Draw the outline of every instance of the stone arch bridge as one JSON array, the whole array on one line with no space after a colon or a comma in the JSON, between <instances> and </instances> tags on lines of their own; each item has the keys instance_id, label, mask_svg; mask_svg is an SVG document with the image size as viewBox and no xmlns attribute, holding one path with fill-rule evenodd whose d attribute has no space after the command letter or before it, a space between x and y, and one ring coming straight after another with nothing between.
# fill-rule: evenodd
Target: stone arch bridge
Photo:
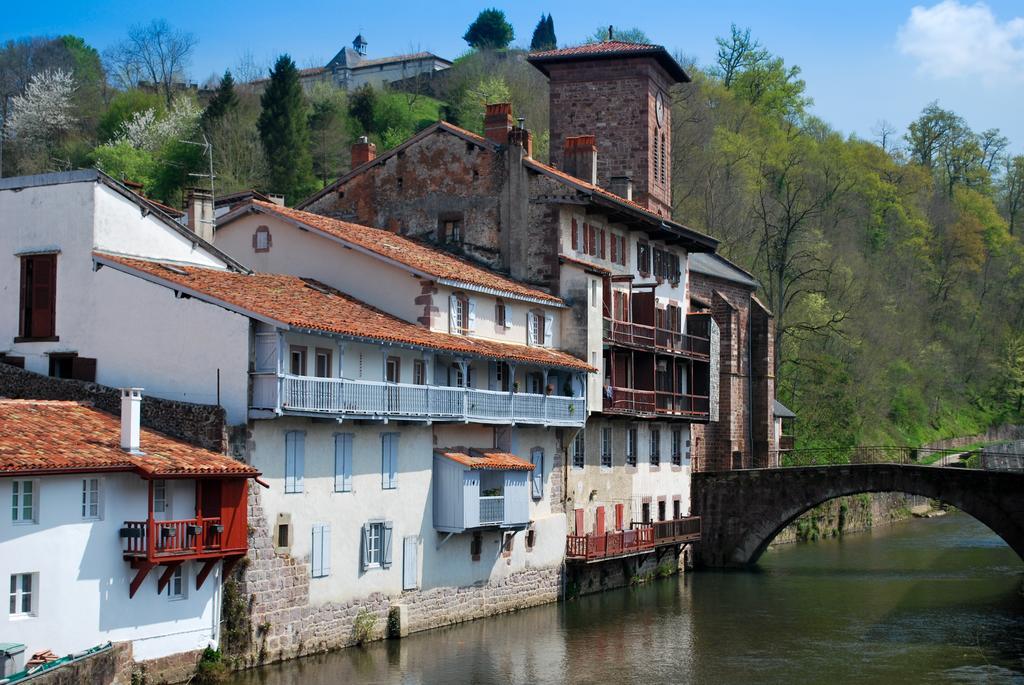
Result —
<instances>
[{"instance_id":1,"label":"stone arch bridge","mask_svg":"<svg viewBox=\"0 0 1024 685\"><path fill-rule=\"evenodd\" d=\"M1024 473L896 464L851 464L834 466L814 466L694 473L692 483L693 512L702 519L702 536L696 550L696 560L699 565L712 568L744 567L754 564L780 531L800 515L813 507L836 497L871 492L898 492L940 500L972 516L990 528L1024 559Z\"/></svg>"}]
</instances>

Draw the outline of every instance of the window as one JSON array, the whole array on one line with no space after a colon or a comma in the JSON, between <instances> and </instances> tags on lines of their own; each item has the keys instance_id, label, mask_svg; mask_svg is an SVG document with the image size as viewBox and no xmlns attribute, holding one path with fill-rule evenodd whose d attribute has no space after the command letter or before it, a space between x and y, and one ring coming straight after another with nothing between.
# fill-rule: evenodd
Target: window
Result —
<instances>
[{"instance_id":1,"label":"window","mask_svg":"<svg viewBox=\"0 0 1024 685\"><path fill-rule=\"evenodd\" d=\"M685 461L688 466L691 461L691 441L686 439L685 444Z\"/></svg>"},{"instance_id":2,"label":"window","mask_svg":"<svg viewBox=\"0 0 1024 685\"><path fill-rule=\"evenodd\" d=\"M37 592L36 585L37 574L29 573L19 573L10 575L10 589L9 612L10 616L29 616L34 615L37 606L35 596Z\"/></svg>"},{"instance_id":3,"label":"window","mask_svg":"<svg viewBox=\"0 0 1024 685\"><path fill-rule=\"evenodd\" d=\"M657 504L658 516L658 521L664 521L666 518L666 502L663 500L659 500Z\"/></svg>"},{"instance_id":4,"label":"window","mask_svg":"<svg viewBox=\"0 0 1024 685\"><path fill-rule=\"evenodd\" d=\"M170 600L182 600L186 598L185 566L184 564L180 564L174 570L167 586L167 595Z\"/></svg>"},{"instance_id":5,"label":"window","mask_svg":"<svg viewBox=\"0 0 1024 685\"><path fill-rule=\"evenodd\" d=\"M601 466L605 468L611 468L613 464L612 451L612 441L613 435L611 427L604 427L602 430Z\"/></svg>"},{"instance_id":6,"label":"window","mask_svg":"<svg viewBox=\"0 0 1024 685\"><path fill-rule=\"evenodd\" d=\"M424 360L420 359L415 359L413 362L413 383L417 385L426 385L426 364Z\"/></svg>"},{"instance_id":7,"label":"window","mask_svg":"<svg viewBox=\"0 0 1024 685\"><path fill-rule=\"evenodd\" d=\"M645 241L638 241L637 246L637 269L640 274L647 275L650 273L650 245Z\"/></svg>"},{"instance_id":8,"label":"window","mask_svg":"<svg viewBox=\"0 0 1024 685\"><path fill-rule=\"evenodd\" d=\"M32 480L12 481L12 522L19 523L35 523L38 519L38 508L36 504L37 492L37 482Z\"/></svg>"},{"instance_id":9,"label":"window","mask_svg":"<svg viewBox=\"0 0 1024 685\"><path fill-rule=\"evenodd\" d=\"M641 506L641 521L646 524L651 522L650 502L643 502Z\"/></svg>"},{"instance_id":10,"label":"window","mask_svg":"<svg viewBox=\"0 0 1024 685\"><path fill-rule=\"evenodd\" d=\"M543 496L544 466L544 454L543 449L539 447L535 447L531 452L531 462L534 466L531 476L531 493L534 500L540 500Z\"/></svg>"},{"instance_id":11,"label":"window","mask_svg":"<svg viewBox=\"0 0 1024 685\"><path fill-rule=\"evenodd\" d=\"M507 531L503 533L502 546L502 556L506 558L511 556L513 548L515 536L515 531Z\"/></svg>"},{"instance_id":12,"label":"window","mask_svg":"<svg viewBox=\"0 0 1024 685\"><path fill-rule=\"evenodd\" d=\"M579 235L577 220L576 218L571 218L571 246L573 251L579 251L580 249Z\"/></svg>"},{"instance_id":13,"label":"window","mask_svg":"<svg viewBox=\"0 0 1024 685\"><path fill-rule=\"evenodd\" d=\"M544 390L544 375L538 372L537 372L527 374L527 392L534 394L543 394Z\"/></svg>"},{"instance_id":14,"label":"window","mask_svg":"<svg viewBox=\"0 0 1024 685\"><path fill-rule=\"evenodd\" d=\"M673 499L673 519L681 519L681 501L678 499Z\"/></svg>"},{"instance_id":15,"label":"window","mask_svg":"<svg viewBox=\"0 0 1024 685\"><path fill-rule=\"evenodd\" d=\"M528 344L536 346L544 346L548 347L552 346L553 334L553 315L542 311L535 311L528 312Z\"/></svg>"},{"instance_id":16,"label":"window","mask_svg":"<svg viewBox=\"0 0 1024 685\"><path fill-rule=\"evenodd\" d=\"M572 444L571 449L572 467L580 469L584 468L585 462L585 431L582 429L577 432Z\"/></svg>"},{"instance_id":17,"label":"window","mask_svg":"<svg viewBox=\"0 0 1024 685\"><path fill-rule=\"evenodd\" d=\"M455 217L446 217L439 219L438 232L438 240L442 243L456 245L462 245L464 236L461 218Z\"/></svg>"},{"instance_id":18,"label":"window","mask_svg":"<svg viewBox=\"0 0 1024 685\"><path fill-rule=\"evenodd\" d=\"M81 510L83 519L96 519L100 518L100 479L96 478L86 478L82 480L82 493Z\"/></svg>"},{"instance_id":19,"label":"window","mask_svg":"<svg viewBox=\"0 0 1024 685\"><path fill-rule=\"evenodd\" d=\"M660 182L663 187L666 183L666 138L663 132L660 137Z\"/></svg>"},{"instance_id":20,"label":"window","mask_svg":"<svg viewBox=\"0 0 1024 685\"><path fill-rule=\"evenodd\" d=\"M394 356L387 356L385 363L385 375L386 381L394 383L400 382L400 377L401 361L400 357Z\"/></svg>"},{"instance_id":21,"label":"window","mask_svg":"<svg viewBox=\"0 0 1024 685\"><path fill-rule=\"evenodd\" d=\"M605 259L606 255L606 233L604 229L600 229L598 232L599 237L598 244L598 255L600 259Z\"/></svg>"},{"instance_id":22,"label":"window","mask_svg":"<svg viewBox=\"0 0 1024 685\"><path fill-rule=\"evenodd\" d=\"M290 545L290 523L279 523L277 527L276 546L279 550L286 550Z\"/></svg>"},{"instance_id":23,"label":"window","mask_svg":"<svg viewBox=\"0 0 1024 685\"><path fill-rule=\"evenodd\" d=\"M479 561L481 557L482 547L482 534L479 532L475 532L472 537L470 547L471 559L474 561Z\"/></svg>"},{"instance_id":24,"label":"window","mask_svg":"<svg viewBox=\"0 0 1024 685\"><path fill-rule=\"evenodd\" d=\"M510 327L506 304L500 299L496 301L495 308L495 326L505 328Z\"/></svg>"},{"instance_id":25,"label":"window","mask_svg":"<svg viewBox=\"0 0 1024 685\"><path fill-rule=\"evenodd\" d=\"M352 458L353 434L335 434L335 492L352 492Z\"/></svg>"},{"instance_id":26,"label":"window","mask_svg":"<svg viewBox=\"0 0 1024 685\"><path fill-rule=\"evenodd\" d=\"M503 362L491 362L493 370L494 376L493 390L499 390L504 392L508 392L510 388L510 382L511 370L508 364Z\"/></svg>"},{"instance_id":27,"label":"window","mask_svg":"<svg viewBox=\"0 0 1024 685\"><path fill-rule=\"evenodd\" d=\"M627 466L637 466L637 453L638 435L637 428L632 427L627 430L626 459Z\"/></svg>"},{"instance_id":28,"label":"window","mask_svg":"<svg viewBox=\"0 0 1024 685\"><path fill-rule=\"evenodd\" d=\"M310 556L311 558L311 574L313 578L327 577L330 573L330 524L316 523L312 527L312 536Z\"/></svg>"},{"instance_id":29,"label":"window","mask_svg":"<svg viewBox=\"0 0 1024 685\"><path fill-rule=\"evenodd\" d=\"M288 431L286 435L285 476L285 493L303 493L304 459L304 443L305 433L298 431Z\"/></svg>"},{"instance_id":30,"label":"window","mask_svg":"<svg viewBox=\"0 0 1024 685\"><path fill-rule=\"evenodd\" d=\"M97 359L93 358L80 357L76 352L66 353L48 352L49 362L48 376L59 378L69 378L91 382L95 382Z\"/></svg>"},{"instance_id":31,"label":"window","mask_svg":"<svg viewBox=\"0 0 1024 685\"><path fill-rule=\"evenodd\" d=\"M626 240L626 236L620 236L619 239L620 243L619 254L619 263L622 265L626 265L627 261Z\"/></svg>"},{"instance_id":32,"label":"window","mask_svg":"<svg viewBox=\"0 0 1024 685\"><path fill-rule=\"evenodd\" d=\"M153 504L153 509L154 513L165 514L170 514L170 504L167 497L167 482L164 480L152 480Z\"/></svg>"},{"instance_id":33,"label":"window","mask_svg":"<svg viewBox=\"0 0 1024 685\"><path fill-rule=\"evenodd\" d=\"M618 263L618 243L619 239L618 236L612 233L610 236L610 261L614 263Z\"/></svg>"},{"instance_id":34,"label":"window","mask_svg":"<svg viewBox=\"0 0 1024 685\"><path fill-rule=\"evenodd\" d=\"M270 232L269 227L260 225L253 234L252 243L254 251L258 253L265 252L269 252L272 245L272 238Z\"/></svg>"},{"instance_id":35,"label":"window","mask_svg":"<svg viewBox=\"0 0 1024 685\"><path fill-rule=\"evenodd\" d=\"M306 361L307 349L302 346L290 345L290 374L298 376L302 376L306 375Z\"/></svg>"},{"instance_id":36,"label":"window","mask_svg":"<svg viewBox=\"0 0 1024 685\"><path fill-rule=\"evenodd\" d=\"M598 283L596 279L591 281L591 306L595 309L598 305Z\"/></svg>"},{"instance_id":37,"label":"window","mask_svg":"<svg viewBox=\"0 0 1024 685\"><path fill-rule=\"evenodd\" d=\"M677 466L681 466L682 462L682 430L677 428L672 430L672 451L671 455L672 465Z\"/></svg>"},{"instance_id":38,"label":"window","mask_svg":"<svg viewBox=\"0 0 1024 685\"><path fill-rule=\"evenodd\" d=\"M316 348L315 353L315 376L321 378L330 378L332 375L332 351L321 348Z\"/></svg>"},{"instance_id":39,"label":"window","mask_svg":"<svg viewBox=\"0 0 1024 685\"><path fill-rule=\"evenodd\" d=\"M382 489L393 489L397 488L397 474L399 433L383 433L382 438Z\"/></svg>"},{"instance_id":40,"label":"window","mask_svg":"<svg viewBox=\"0 0 1024 685\"><path fill-rule=\"evenodd\" d=\"M660 429L651 429L650 434L650 466L660 466Z\"/></svg>"},{"instance_id":41,"label":"window","mask_svg":"<svg viewBox=\"0 0 1024 685\"><path fill-rule=\"evenodd\" d=\"M462 295L454 294L450 296L450 332L457 334L465 334L475 329L475 303L472 299Z\"/></svg>"},{"instance_id":42,"label":"window","mask_svg":"<svg viewBox=\"0 0 1024 685\"><path fill-rule=\"evenodd\" d=\"M527 551L532 551L532 549L536 543L536 533L535 529L531 527L527 530L525 540L525 547Z\"/></svg>"},{"instance_id":43,"label":"window","mask_svg":"<svg viewBox=\"0 0 1024 685\"><path fill-rule=\"evenodd\" d=\"M373 568L389 568L391 564L391 543L393 526L391 521L372 521L364 524L362 532L362 566L364 571Z\"/></svg>"},{"instance_id":44,"label":"window","mask_svg":"<svg viewBox=\"0 0 1024 685\"><path fill-rule=\"evenodd\" d=\"M19 337L27 339L44 339L56 337L55 328L56 264L57 254L42 254L21 257L19 324Z\"/></svg>"}]
</instances>

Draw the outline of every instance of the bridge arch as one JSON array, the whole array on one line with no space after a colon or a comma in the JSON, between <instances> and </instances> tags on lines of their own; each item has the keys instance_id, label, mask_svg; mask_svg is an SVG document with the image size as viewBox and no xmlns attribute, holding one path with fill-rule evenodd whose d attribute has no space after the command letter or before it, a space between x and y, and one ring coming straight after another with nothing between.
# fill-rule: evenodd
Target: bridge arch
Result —
<instances>
[{"instance_id":1,"label":"bridge arch","mask_svg":"<svg viewBox=\"0 0 1024 685\"><path fill-rule=\"evenodd\" d=\"M693 509L702 519L702 536L697 551L697 563L709 567L739 567L753 565L781 530L807 510L834 498L862 493L899 492L943 501L969 514L988 527L1024 559L1024 474L1016 473L890 464L865 464L695 473L693 477Z\"/></svg>"}]
</instances>

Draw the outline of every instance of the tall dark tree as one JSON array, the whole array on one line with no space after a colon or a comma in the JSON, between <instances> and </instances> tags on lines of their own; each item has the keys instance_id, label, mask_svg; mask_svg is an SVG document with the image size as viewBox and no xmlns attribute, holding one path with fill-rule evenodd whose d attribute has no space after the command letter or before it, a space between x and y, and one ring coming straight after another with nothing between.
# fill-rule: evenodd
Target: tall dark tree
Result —
<instances>
[{"instance_id":1,"label":"tall dark tree","mask_svg":"<svg viewBox=\"0 0 1024 685\"><path fill-rule=\"evenodd\" d=\"M504 12L495 8L484 9L469 27L463 38L473 49L505 49L514 38L514 30L507 20Z\"/></svg>"},{"instance_id":2,"label":"tall dark tree","mask_svg":"<svg viewBox=\"0 0 1024 685\"><path fill-rule=\"evenodd\" d=\"M218 88L212 97L202 115L203 125L207 126L220 120L223 116L237 107L239 99L234 89L234 80L230 70L226 70Z\"/></svg>"},{"instance_id":3,"label":"tall dark tree","mask_svg":"<svg viewBox=\"0 0 1024 685\"><path fill-rule=\"evenodd\" d=\"M348 108L350 117L362 128L358 133L367 135L374 132L374 114L376 106L376 92L370 84L365 84L352 93L349 99Z\"/></svg>"},{"instance_id":4,"label":"tall dark tree","mask_svg":"<svg viewBox=\"0 0 1024 685\"><path fill-rule=\"evenodd\" d=\"M555 36L553 20L551 15L542 15L534 31L531 42L530 49L535 51L556 49L557 45L557 41Z\"/></svg>"},{"instance_id":5,"label":"tall dark tree","mask_svg":"<svg viewBox=\"0 0 1024 685\"><path fill-rule=\"evenodd\" d=\"M270 74L270 80L261 98L262 109L258 122L258 128L268 163L268 181L270 190L284 195L287 203L293 204L316 188L309 145L308 113L296 66L288 55L282 55L276 62Z\"/></svg>"}]
</instances>

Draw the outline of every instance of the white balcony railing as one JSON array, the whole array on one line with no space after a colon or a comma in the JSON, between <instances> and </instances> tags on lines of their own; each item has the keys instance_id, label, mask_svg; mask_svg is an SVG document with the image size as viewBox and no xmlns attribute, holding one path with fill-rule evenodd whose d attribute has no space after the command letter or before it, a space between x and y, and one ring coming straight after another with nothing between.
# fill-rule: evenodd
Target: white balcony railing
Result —
<instances>
[{"instance_id":1,"label":"white balcony railing","mask_svg":"<svg viewBox=\"0 0 1024 685\"><path fill-rule=\"evenodd\" d=\"M361 417L419 418L435 420L461 420L490 423L517 423L551 425L583 426L585 419L585 400L581 397L550 396L445 386L423 385L286 375L278 377L253 374L253 407L257 409L278 408L282 411ZM271 401L276 393L271 381L280 388L280 403Z\"/></svg>"},{"instance_id":2,"label":"white balcony railing","mask_svg":"<svg viewBox=\"0 0 1024 685\"><path fill-rule=\"evenodd\" d=\"M481 496L479 500L480 505L479 518L480 525L501 524L504 520L504 496Z\"/></svg>"}]
</instances>

